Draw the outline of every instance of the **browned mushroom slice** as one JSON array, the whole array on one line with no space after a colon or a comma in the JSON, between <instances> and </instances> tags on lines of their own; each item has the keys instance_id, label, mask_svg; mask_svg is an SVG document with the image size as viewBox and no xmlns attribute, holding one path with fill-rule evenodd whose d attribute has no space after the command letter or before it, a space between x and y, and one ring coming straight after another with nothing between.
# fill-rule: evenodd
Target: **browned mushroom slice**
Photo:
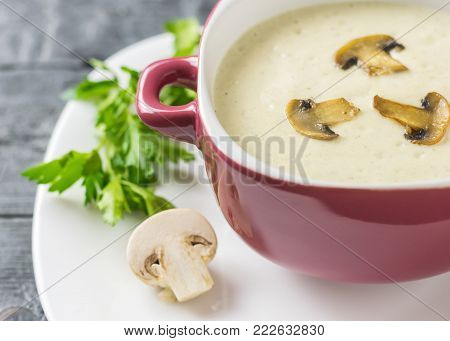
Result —
<instances>
[{"instance_id":1,"label":"browned mushroom slice","mask_svg":"<svg viewBox=\"0 0 450 341\"><path fill-rule=\"evenodd\" d=\"M407 131L405 137L413 143L424 145L433 145L438 143L442 140L446 133L450 122L450 107L448 101L441 95L435 92L428 94L422 102L422 108L402 104L384 99L378 96L374 97L374 107L384 116L395 120L405 126Z\"/></svg>"},{"instance_id":2,"label":"browned mushroom slice","mask_svg":"<svg viewBox=\"0 0 450 341\"><path fill-rule=\"evenodd\" d=\"M311 138L322 140L332 140L340 136L330 129L330 126L347 121L352 120L361 110L343 98L339 99L331 100L320 103L315 103L312 99L304 100L291 100L286 107L286 114L290 123L296 131Z\"/></svg>"},{"instance_id":3,"label":"browned mushroom slice","mask_svg":"<svg viewBox=\"0 0 450 341\"><path fill-rule=\"evenodd\" d=\"M348 43L336 52L335 60L338 66L344 70L351 68L352 66L359 65L371 76L376 76L385 75L408 70L408 68L395 59L390 55L390 51L395 49L399 50L403 50L405 47L397 42L393 37L386 35L372 35L356 39Z\"/></svg>"}]
</instances>

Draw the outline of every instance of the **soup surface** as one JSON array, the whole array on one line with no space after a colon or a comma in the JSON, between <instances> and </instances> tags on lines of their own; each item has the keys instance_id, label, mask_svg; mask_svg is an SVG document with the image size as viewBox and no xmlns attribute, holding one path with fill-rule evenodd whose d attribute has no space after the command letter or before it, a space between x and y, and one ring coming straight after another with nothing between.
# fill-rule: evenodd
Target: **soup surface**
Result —
<instances>
[{"instance_id":1,"label":"soup surface","mask_svg":"<svg viewBox=\"0 0 450 341\"><path fill-rule=\"evenodd\" d=\"M225 129L247 152L273 166L282 167L284 171L307 177L311 180L320 180L358 184L397 183L450 177L450 142L447 136L438 144L431 146L414 145L404 138L405 128L389 119L384 118L373 107L373 99L375 95L406 104L418 106L427 93L435 91L450 100L449 62L450 58L450 15L439 12L423 22L435 9L403 4L373 3L349 3L308 7L281 15L256 26L237 41L223 60L215 82L214 103L219 120ZM331 127L340 137L332 141L310 140L301 148L306 138L295 131L286 119L285 108L289 100L313 98L318 102L343 97L362 110L355 120ZM407 49L397 52L391 52L392 56L408 67L410 71L370 78L367 73L354 67L344 72L334 64L334 52L351 40L371 34L386 34L396 38Z\"/></svg>"}]
</instances>

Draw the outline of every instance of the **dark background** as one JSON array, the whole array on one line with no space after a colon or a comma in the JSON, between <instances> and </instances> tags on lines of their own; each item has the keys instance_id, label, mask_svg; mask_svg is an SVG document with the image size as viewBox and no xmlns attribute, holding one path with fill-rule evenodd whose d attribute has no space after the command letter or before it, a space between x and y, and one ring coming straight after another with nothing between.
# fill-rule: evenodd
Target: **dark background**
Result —
<instances>
[{"instance_id":1,"label":"dark background","mask_svg":"<svg viewBox=\"0 0 450 341\"><path fill-rule=\"evenodd\" d=\"M167 19L178 17L196 16L202 23L216 1L212 0L0 0L0 291L0 320L5 319L9 312L37 295L34 280L31 251L31 233L34 199L36 187L22 178L20 174L24 169L41 161L54 126L64 106L60 94L67 88L80 80L89 71L89 67L69 53L30 24L28 20L85 59L93 58L104 59L122 48L163 31L162 26ZM45 319L39 300L37 299L7 319L15 320Z\"/></svg>"}]
</instances>

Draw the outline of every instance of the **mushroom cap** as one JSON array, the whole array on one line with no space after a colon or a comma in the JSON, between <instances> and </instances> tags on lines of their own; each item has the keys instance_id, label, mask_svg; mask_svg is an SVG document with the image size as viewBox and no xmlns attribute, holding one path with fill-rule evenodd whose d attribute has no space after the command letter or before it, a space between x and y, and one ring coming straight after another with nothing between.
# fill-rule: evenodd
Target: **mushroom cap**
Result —
<instances>
[{"instance_id":1,"label":"mushroom cap","mask_svg":"<svg viewBox=\"0 0 450 341\"><path fill-rule=\"evenodd\" d=\"M310 99L306 100L300 100L296 99L289 102L286 108L286 115L290 123L295 130L303 135L314 139L323 140L332 140L340 136L330 129L330 126L352 120L361 110L343 98L338 99L330 100L321 103L317 103Z\"/></svg>"},{"instance_id":2,"label":"mushroom cap","mask_svg":"<svg viewBox=\"0 0 450 341\"><path fill-rule=\"evenodd\" d=\"M214 230L206 219L197 211L190 209L171 209L157 214L149 218L136 228L130 237L127 249L127 256L129 265L135 275L146 284L172 289L180 301L192 298L189 289L190 282L209 282L202 286L206 292L206 287L212 287L213 282L210 278L205 265L213 259L217 248L217 240ZM191 287L195 287L198 283L194 283Z\"/></svg>"},{"instance_id":3,"label":"mushroom cap","mask_svg":"<svg viewBox=\"0 0 450 341\"><path fill-rule=\"evenodd\" d=\"M388 35L378 34L376 35L371 35L355 39L349 42L339 49L335 56L335 61L338 66L344 70L346 70L356 65L360 64L365 71L371 76L379 76L408 70L408 68L395 59L390 55L390 51L395 49L399 50L403 50L405 47L397 42L394 38Z\"/></svg>"}]
</instances>

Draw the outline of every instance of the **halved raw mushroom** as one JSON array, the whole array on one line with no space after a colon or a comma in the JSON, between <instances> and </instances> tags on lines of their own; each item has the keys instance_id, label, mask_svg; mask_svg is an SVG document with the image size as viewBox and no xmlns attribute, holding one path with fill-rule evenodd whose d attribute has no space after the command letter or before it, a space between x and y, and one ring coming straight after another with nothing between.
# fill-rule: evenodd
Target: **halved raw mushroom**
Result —
<instances>
[{"instance_id":1,"label":"halved raw mushroom","mask_svg":"<svg viewBox=\"0 0 450 341\"><path fill-rule=\"evenodd\" d=\"M390 54L393 49L402 50L406 48L403 45L398 43L394 38L388 35L371 35L353 40L338 50L335 56L335 60L337 64L341 69L346 70L356 65L360 65L370 76L376 76L385 75L408 70L408 68L398 61L393 58Z\"/></svg>"},{"instance_id":2,"label":"halved raw mushroom","mask_svg":"<svg viewBox=\"0 0 450 341\"><path fill-rule=\"evenodd\" d=\"M207 265L214 257L217 247L217 241L215 233L208 221L199 213L190 209L172 209L157 214L144 221L132 234L129 241L127 251L128 263L134 273L140 280L149 285L158 286L167 290L171 290L179 302L190 300L210 290L214 284L213 280L208 270Z\"/></svg>"},{"instance_id":3,"label":"halved raw mushroom","mask_svg":"<svg viewBox=\"0 0 450 341\"><path fill-rule=\"evenodd\" d=\"M302 100L295 99L290 101L286 108L286 114L290 123L297 132L314 139L323 140L332 140L340 136L330 129L330 127L339 123L352 120L361 110L343 98L318 103L314 102L312 99Z\"/></svg>"},{"instance_id":4,"label":"halved raw mushroom","mask_svg":"<svg viewBox=\"0 0 450 341\"><path fill-rule=\"evenodd\" d=\"M450 107L448 101L441 95L435 92L428 94L422 102L422 108L416 107L395 102L376 96L374 99L374 107L385 117L393 119L406 127L407 131L405 137L413 143L424 145L433 145L438 143L442 140L446 133L450 122Z\"/></svg>"}]
</instances>

